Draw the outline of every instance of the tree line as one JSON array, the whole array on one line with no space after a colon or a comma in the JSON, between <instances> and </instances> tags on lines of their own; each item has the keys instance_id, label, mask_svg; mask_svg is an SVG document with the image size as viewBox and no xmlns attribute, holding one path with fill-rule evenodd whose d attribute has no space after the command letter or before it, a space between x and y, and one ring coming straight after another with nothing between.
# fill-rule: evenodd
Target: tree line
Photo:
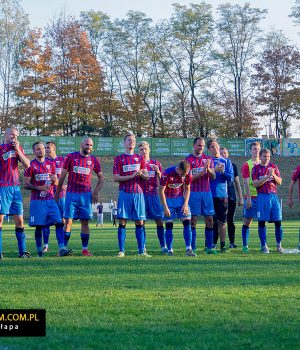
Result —
<instances>
[{"instance_id":1,"label":"tree line","mask_svg":"<svg viewBox=\"0 0 300 350\"><path fill-rule=\"evenodd\" d=\"M299 119L300 93L299 87L300 55L297 47L291 44L281 31L263 32L260 25L267 13L266 9L252 8L248 2L243 5L219 4L215 18L211 4L203 2L186 6L174 3L171 17L155 24L145 13L130 10L125 18L113 20L105 13L93 10L82 12L77 19L62 12L43 28L30 28L29 20L18 0L0 0L0 126L2 130L12 124L18 126L26 135L54 135L73 136L77 135L118 136L129 130L138 136L159 137L186 137L215 135L219 137L251 137L257 135L261 124L274 125L275 137L288 137L293 120ZM291 10L291 19L300 24L300 0L295 0L295 5Z\"/></svg>"}]
</instances>

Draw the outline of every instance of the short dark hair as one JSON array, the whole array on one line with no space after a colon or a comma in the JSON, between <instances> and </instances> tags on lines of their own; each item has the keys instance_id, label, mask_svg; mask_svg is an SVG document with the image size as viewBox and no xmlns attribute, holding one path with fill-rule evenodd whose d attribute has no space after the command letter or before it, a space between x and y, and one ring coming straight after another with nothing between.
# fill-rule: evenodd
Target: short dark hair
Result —
<instances>
[{"instance_id":1,"label":"short dark hair","mask_svg":"<svg viewBox=\"0 0 300 350\"><path fill-rule=\"evenodd\" d=\"M129 132L130 133L128 133L125 135L123 140L126 141L127 137L134 136L135 138L135 135L134 134Z\"/></svg>"},{"instance_id":2,"label":"short dark hair","mask_svg":"<svg viewBox=\"0 0 300 350\"><path fill-rule=\"evenodd\" d=\"M49 145L54 145L56 149L56 143L53 141L48 141L47 140L46 145L51 144Z\"/></svg>"},{"instance_id":3,"label":"short dark hair","mask_svg":"<svg viewBox=\"0 0 300 350\"><path fill-rule=\"evenodd\" d=\"M194 137L193 144L194 145L199 141L204 141L205 144L205 139L202 137L196 137L195 139Z\"/></svg>"},{"instance_id":4,"label":"short dark hair","mask_svg":"<svg viewBox=\"0 0 300 350\"><path fill-rule=\"evenodd\" d=\"M183 160L179 162L178 167L178 168L186 173L188 173L189 169L190 169L190 165L188 161L184 160Z\"/></svg>"},{"instance_id":5,"label":"short dark hair","mask_svg":"<svg viewBox=\"0 0 300 350\"><path fill-rule=\"evenodd\" d=\"M38 142L33 143L32 148L32 150L34 150L36 145L40 144L44 145L45 144L41 141L36 141Z\"/></svg>"},{"instance_id":6,"label":"short dark hair","mask_svg":"<svg viewBox=\"0 0 300 350\"><path fill-rule=\"evenodd\" d=\"M253 146L261 146L260 142L256 141L255 141L251 143L250 146L250 150L251 150Z\"/></svg>"},{"instance_id":7,"label":"short dark hair","mask_svg":"<svg viewBox=\"0 0 300 350\"><path fill-rule=\"evenodd\" d=\"M216 142L219 146L219 142L218 144L217 139L210 139L207 143L207 149L211 148L210 147L211 143Z\"/></svg>"},{"instance_id":8,"label":"short dark hair","mask_svg":"<svg viewBox=\"0 0 300 350\"><path fill-rule=\"evenodd\" d=\"M262 154L268 153L271 154L270 150L266 148L264 148L260 150L259 155L262 156Z\"/></svg>"}]
</instances>

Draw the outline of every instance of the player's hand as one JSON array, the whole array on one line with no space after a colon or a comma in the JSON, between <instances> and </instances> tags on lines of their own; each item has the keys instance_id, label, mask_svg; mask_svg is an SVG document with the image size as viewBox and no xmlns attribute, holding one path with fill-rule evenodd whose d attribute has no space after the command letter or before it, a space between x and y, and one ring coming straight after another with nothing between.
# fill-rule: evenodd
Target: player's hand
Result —
<instances>
[{"instance_id":1,"label":"player's hand","mask_svg":"<svg viewBox=\"0 0 300 350\"><path fill-rule=\"evenodd\" d=\"M134 171L131 176L132 179L137 176L137 173L139 172L135 171Z\"/></svg>"},{"instance_id":2,"label":"player's hand","mask_svg":"<svg viewBox=\"0 0 300 350\"><path fill-rule=\"evenodd\" d=\"M20 147L19 141L18 140L14 138L14 139L11 140L11 142L12 148L18 152L20 150L19 146Z\"/></svg>"},{"instance_id":3,"label":"player's hand","mask_svg":"<svg viewBox=\"0 0 300 350\"><path fill-rule=\"evenodd\" d=\"M67 185L63 185L62 188L63 191L66 191L67 189Z\"/></svg>"},{"instance_id":4,"label":"player's hand","mask_svg":"<svg viewBox=\"0 0 300 350\"><path fill-rule=\"evenodd\" d=\"M294 208L294 202L292 198L289 198L287 202L287 203L290 208Z\"/></svg>"},{"instance_id":5,"label":"player's hand","mask_svg":"<svg viewBox=\"0 0 300 350\"><path fill-rule=\"evenodd\" d=\"M50 180L53 182L56 182L58 179L56 175L51 174L50 176Z\"/></svg>"},{"instance_id":6,"label":"player's hand","mask_svg":"<svg viewBox=\"0 0 300 350\"><path fill-rule=\"evenodd\" d=\"M268 174L269 178L273 176L271 175L273 175L275 170L273 169L275 168L269 168L268 170Z\"/></svg>"},{"instance_id":7,"label":"player's hand","mask_svg":"<svg viewBox=\"0 0 300 350\"><path fill-rule=\"evenodd\" d=\"M246 208L248 209L252 208L252 203L251 199L247 199L246 204Z\"/></svg>"},{"instance_id":8,"label":"player's hand","mask_svg":"<svg viewBox=\"0 0 300 350\"><path fill-rule=\"evenodd\" d=\"M187 216L189 213L189 209L187 205L183 205L181 210L184 216Z\"/></svg>"},{"instance_id":9,"label":"player's hand","mask_svg":"<svg viewBox=\"0 0 300 350\"><path fill-rule=\"evenodd\" d=\"M207 159L204 165L204 169L206 169L210 167L211 161L210 159Z\"/></svg>"},{"instance_id":10,"label":"player's hand","mask_svg":"<svg viewBox=\"0 0 300 350\"><path fill-rule=\"evenodd\" d=\"M216 173L217 172L219 172L223 173L224 171L224 164L220 162L218 162L215 168Z\"/></svg>"},{"instance_id":11,"label":"player's hand","mask_svg":"<svg viewBox=\"0 0 300 350\"><path fill-rule=\"evenodd\" d=\"M99 202L98 199L98 192L96 192L94 191L92 195L92 203L95 204Z\"/></svg>"},{"instance_id":12,"label":"player's hand","mask_svg":"<svg viewBox=\"0 0 300 350\"><path fill-rule=\"evenodd\" d=\"M244 203L243 198L240 198L238 202L238 206L243 206Z\"/></svg>"},{"instance_id":13,"label":"player's hand","mask_svg":"<svg viewBox=\"0 0 300 350\"><path fill-rule=\"evenodd\" d=\"M164 208L164 214L166 217L170 217L171 215L171 213L168 207Z\"/></svg>"},{"instance_id":14,"label":"player's hand","mask_svg":"<svg viewBox=\"0 0 300 350\"><path fill-rule=\"evenodd\" d=\"M37 189L41 191L48 191L50 189L50 185L43 185L41 186L37 186Z\"/></svg>"}]
</instances>

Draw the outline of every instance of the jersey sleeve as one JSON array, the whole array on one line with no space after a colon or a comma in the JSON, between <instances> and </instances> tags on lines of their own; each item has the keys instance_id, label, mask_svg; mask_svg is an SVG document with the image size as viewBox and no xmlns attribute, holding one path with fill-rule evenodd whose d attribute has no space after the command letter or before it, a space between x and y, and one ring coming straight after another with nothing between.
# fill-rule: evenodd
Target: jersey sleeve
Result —
<instances>
[{"instance_id":1,"label":"jersey sleeve","mask_svg":"<svg viewBox=\"0 0 300 350\"><path fill-rule=\"evenodd\" d=\"M29 166L30 167L24 170L24 177L31 177L32 175L32 168L33 167Z\"/></svg>"},{"instance_id":2,"label":"jersey sleeve","mask_svg":"<svg viewBox=\"0 0 300 350\"><path fill-rule=\"evenodd\" d=\"M162 175L161 179L160 180L160 185L162 186L166 186L167 184L168 178L168 176L165 171Z\"/></svg>"},{"instance_id":3,"label":"jersey sleeve","mask_svg":"<svg viewBox=\"0 0 300 350\"><path fill-rule=\"evenodd\" d=\"M121 163L119 157L115 157L114 159L113 168L113 175L117 175L115 174L119 175L121 174L121 170L120 167Z\"/></svg>"},{"instance_id":4,"label":"jersey sleeve","mask_svg":"<svg viewBox=\"0 0 300 350\"><path fill-rule=\"evenodd\" d=\"M71 160L71 156L69 155L67 155L64 161L63 165L63 169L65 169L69 171L70 167Z\"/></svg>"},{"instance_id":5,"label":"jersey sleeve","mask_svg":"<svg viewBox=\"0 0 300 350\"><path fill-rule=\"evenodd\" d=\"M241 170L242 176L245 180L245 178L250 178L251 174L250 173L249 166L247 162L245 162L242 167Z\"/></svg>"},{"instance_id":6,"label":"jersey sleeve","mask_svg":"<svg viewBox=\"0 0 300 350\"><path fill-rule=\"evenodd\" d=\"M258 169L257 166L254 166L252 170L252 180L256 180L259 179Z\"/></svg>"},{"instance_id":7,"label":"jersey sleeve","mask_svg":"<svg viewBox=\"0 0 300 350\"><path fill-rule=\"evenodd\" d=\"M146 162L144 157L142 155L141 157L140 166L140 170L142 170L146 169L147 170Z\"/></svg>"},{"instance_id":8,"label":"jersey sleeve","mask_svg":"<svg viewBox=\"0 0 300 350\"><path fill-rule=\"evenodd\" d=\"M94 164L93 169L96 174L99 174L101 171L101 164L98 158L96 157L94 157Z\"/></svg>"},{"instance_id":9,"label":"jersey sleeve","mask_svg":"<svg viewBox=\"0 0 300 350\"><path fill-rule=\"evenodd\" d=\"M190 185L192 181L192 176L190 172L185 176L185 185Z\"/></svg>"},{"instance_id":10,"label":"jersey sleeve","mask_svg":"<svg viewBox=\"0 0 300 350\"><path fill-rule=\"evenodd\" d=\"M237 177L238 177L238 170L236 164L232 163L233 168L234 178Z\"/></svg>"},{"instance_id":11,"label":"jersey sleeve","mask_svg":"<svg viewBox=\"0 0 300 350\"><path fill-rule=\"evenodd\" d=\"M297 166L294 170L292 175L291 180L295 182L299 179L300 179L300 166Z\"/></svg>"}]
</instances>

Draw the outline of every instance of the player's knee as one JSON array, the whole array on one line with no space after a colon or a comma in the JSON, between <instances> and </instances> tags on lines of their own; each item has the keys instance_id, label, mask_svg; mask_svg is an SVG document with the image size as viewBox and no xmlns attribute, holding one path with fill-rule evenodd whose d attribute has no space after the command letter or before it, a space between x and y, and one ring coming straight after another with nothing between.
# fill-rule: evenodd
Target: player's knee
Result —
<instances>
[{"instance_id":1,"label":"player's knee","mask_svg":"<svg viewBox=\"0 0 300 350\"><path fill-rule=\"evenodd\" d=\"M184 227L185 226L190 226L191 224L191 220L189 219L184 220L182 222Z\"/></svg>"},{"instance_id":2,"label":"player's knee","mask_svg":"<svg viewBox=\"0 0 300 350\"><path fill-rule=\"evenodd\" d=\"M280 228L281 226L281 221L275 221L274 223L276 228Z\"/></svg>"},{"instance_id":3,"label":"player's knee","mask_svg":"<svg viewBox=\"0 0 300 350\"><path fill-rule=\"evenodd\" d=\"M265 226L265 221L258 221L258 225L260 228L264 228Z\"/></svg>"},{"instance_id":4,"label":"player's knee","mask_svg":"<svg viewBox=\"0 0 300 350\"><path fill-rule=\"evenodd\" d=\"M168 229L172 230L173 228L173 222L167 222L166 225L166 229Z\"/></svg>"}]
</instances>

